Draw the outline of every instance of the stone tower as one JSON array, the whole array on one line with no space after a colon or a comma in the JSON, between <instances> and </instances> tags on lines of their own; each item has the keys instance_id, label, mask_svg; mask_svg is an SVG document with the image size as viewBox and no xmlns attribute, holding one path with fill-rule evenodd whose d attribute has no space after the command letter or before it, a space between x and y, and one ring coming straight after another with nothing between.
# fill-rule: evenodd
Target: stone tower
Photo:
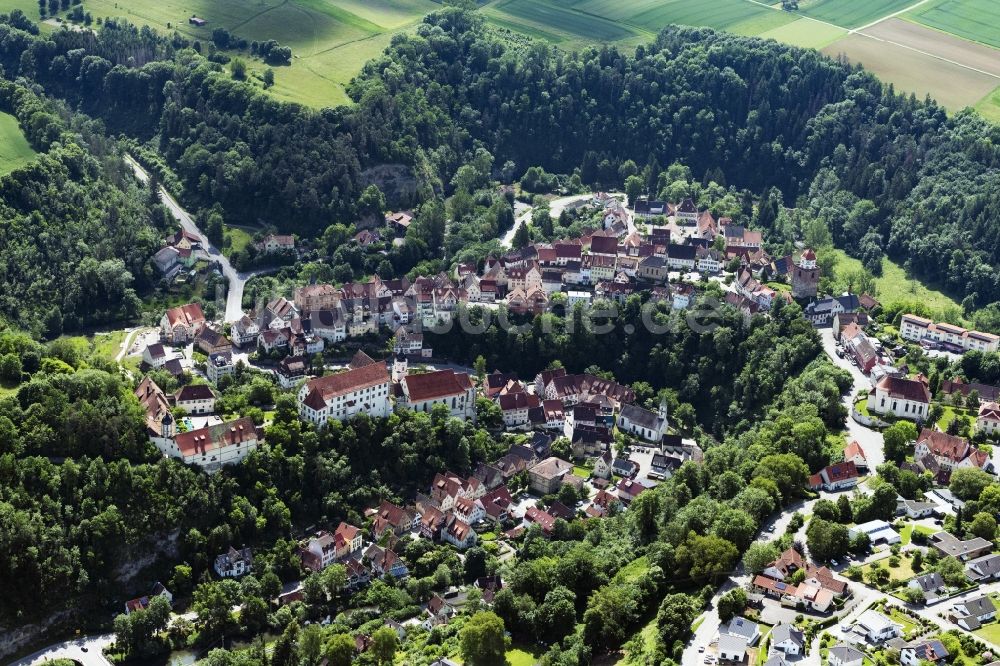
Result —
<instances>
[{"instance_id":1,"label":"stone tower","mask_svg":"<svg viewBox=\"0 0 1000 666\"><path fill-rule=\"evenodd\" d=\"M392 381L397 383L401 382L403 378L407 376L408 368L408 362L406 357L403 353L398 353L393 362L391 376Z\"/></svg>"},{"instance_id":2,"label":"stone tower","mask_svg":"<svg viewBox=\"0 0 1000 666\"><path fill-rule=\"evenodd\" d=\"M801 255L798 262L794 266L791 277L792 294L795 299L813 299L817 297L820 270L817 265L815 252L811 249L807 248Z\"/></svg>"}]
</instances>

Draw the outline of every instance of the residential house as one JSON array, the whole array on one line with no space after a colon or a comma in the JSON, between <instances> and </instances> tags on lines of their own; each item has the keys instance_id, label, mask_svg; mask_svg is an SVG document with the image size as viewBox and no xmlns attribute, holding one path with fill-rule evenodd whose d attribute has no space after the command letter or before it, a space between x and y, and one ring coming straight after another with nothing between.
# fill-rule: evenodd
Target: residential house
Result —
<instances>
[{"instance_id":1,"label":"residential house","mask_svg":"<svg viewBox=\"0 0 1000 666\"><path fill-rule=\"evenodd\" d=\"M952 556L964 562L976 559L991 552L993 548L993 542L979 537L963 540L945 531L941 531L931 536L931 545L944 556Z\"/></svg>"},{"instance_id":2,"label":"residential house","mask_svg":"<svg viewBox=\"0 0 1000 666\"><path fill-rule=\"evenodd\" d=\"M973 350L987 352L998 351L1000 347L1000 336L992 334L969 330L944 322L935 323L930 320L911 314L904 314L901 319L900 326L900 334L904 339L919 343L925 340L943 344L949 348L961 352Z\"/></svg>"},{"instance_id":3,"label":"residential house","mask_svg":"<svg viewBox=\"0 0 1000 666\"><path fill-rule=\"evenodd\" d=\"M392 550L388 548L384 549L374 544L365 551L363 558L370 563L372 572L381 577L391 576L397 579L403 579L407 577L409 573L407 567L401 558Z\"/></svg>"},{"instance_id":4,"label":"residential house","mask_svg":"<svg viewBox=\"0 0 1000 666\"><path fill-rule=\"evenodd\" d=\"M923 422L927 417L929 412L931 397L927 379L921 375L914 379L908 379L885 374L870 391L867 402L868 411L878 414L894 416L919 422Z\"/></svg>"},{"instance_id":5,"label":"residential house","mask_svg":"<svg viewBox=\"0 0 1000 666\"><path fill-rule=\"evenodd\" d=\"M498 397L497 401L502 413L504 425L508 428L522 428L530 425L529 410L541 407L542 402L538 397L523 391L505 394Z\"/></svg>"},{"instance_id":6,"label":"residential house","mask_svg":"<svg viewBox=\"0 0 1000 666\"><path fill-rule=\"evenodd\" d=\"M143 351L143 363L147 366L155 369L161 367L170 359L162 343L156 343L147 346Z\"/></svg>"},{"instance_id":7,"label":"residential house","mask_svg":"<svg viewBox=\"0 0 1000 666\"><path fill-rule=\"evenodd\" d=\"M1000 579L1000 554L989 554L968 561L966 564L966 575L971 581L982 583L988 582Z\"/></svg>"},{"instance_id":8,"label":"residential house","mask_svg":"<svg viewBox=\"0 0 1000 666\"><path fill-rule=\"evenodd\" d=\"M978 412L975 429L977 433L984 433L988 436L993 436L1000 431L1000 405L996 402L986 402L981 404Z\"/></svg>"},{"instance_id":9,"label":"residential house","mask_svg":"<svg viewBox=\"0 0 1000 666\"><path fill-rule=\"evenodd\" d=\"M232 342L215 327L208 325L204 325L195 337L195 346L206 355L221 352L232 352L233 348Z\"/></svg>"},{"instance_id":10,"label":"residential house","mask_svg":"<svg viewBox=\"0 0 1000 666\"><path fill-rule=\"evenodd\" d=\"M870 609L864 612L855 623L855 631L863 635L871 644L880 644L902 635L902 625L891 620L880 612Z\"/></svg>"},{"instance_id":11,"label":"residential house","mask_svg":"<svg viewBox=\"0 0 1000 666\"><path fill-rule=\"evenodd\" d=\"M428 632L436 626L447 624L455 614L455 609L449 604L439 595L435 593L428 602L424 611L424 618L420 625Z\"/></svg>"},{"instance_id":12,"label":"residential house","mask_svg":"<svg viewBox=\"0 0 1000 666\"><path fill-rule=\"evenodd\" d=\"M562 402L558 400L543 400L540 406L529 409L528 414L529 421L533 427L542 428L546 430L563 431L566 423L565 410Z\"/></svg>"},{"instance_id":13,"label":"residential house","mask_svg":"<svg viewBox=\"0 0 1000 666\"><path fill-rule=\"evenodd\" d=\"M630 478L623 478L618 483L616 487L616 493L619 499L623 504L628 505L640 494L648 488L641 483Z\"/></svg>"},{"instance_id":14,"label":"residential house","mask_svg":"<svg viewBox=\"0 0 1000 666\"><path fill-rule=\"evenodd\" d=\"M161 338L173 345L179 345L192 341L205 324L206 320L200 304L192 303L168 309L161 318L160 323Z\"/></svg>"},{"instance_id":15,"label":"residential house","mask_svg":"<svg viewBox=\"0 0 1000 666\"><path fill-rule=\"evenodd\" d=\"M404 509L383 499L378 509L373 522L372 531L376 538L379 538L388 531L396 535L400 535L410 531L417 525L417 515L408 509Z\"/></svg>"},{"instance_id":16,"label":"residential house","mask_svg":"<svg viewBox=\"0 0 1000 666\"><path fill-rule=\"evenodd\" d=\"M922 593L926 603L932 603L937 600L940 596L946 593L946 586L944 581L940 574L936 572L932 572L916 576L907 583L907 587L914 590L918 590Z\"/></svg>"},{"instance_id":17,"label":"residential house","mask_svg":"<svg viewBox=\"0 0 1000 666\"><path fill-rule=\"evenodd\" d=\"M718 274L723 268L725 259L721 252L713 248L706 248L698 247L696 251L697 270L701 273L710 274Z\"/></svg>"},{"instance_id":18,"label":"residential house","mask_svg":"<svg viewBox=\"0 0 1000 666\"><path fill-rule=\"evenodd\" d=\"M469 524L460 519L456 516L451 516L446 522L445 528L441 531L441 539L446 542L462 550L469 548L475 545L477 541L477 536Z\"/></svg>"},{"instance_id":19,"label":"residential house","mask_svg":"<svg viewBox=\"0 0 1000 666\"><path fill-rule=\"evenodd\" d=\"M387 417L391 411L389 395L390 389L390 377L384 363L375 361L359 350L345 371L311 380L301 387L298 394L299 414L302 419L317 424L322 424L331 419L343 421L363 412L373 417Z\"/></svg>"},{"instance_id":20,"label":"residential house","mask_svg":"<svg viewBox=\"0 0 1000 666\"><path fill-rule=\"evenodd\" d=\"M909 500L901 498L897 498L897 507L896 511L897 515L904 515L911 519L918 519L933 516L935 513L937 505L932 502L923 502L915 500Z\"/></svg>"},{"instance_id":21,"label":"residential house","mask_svg":"<svg viewBox=\"0 0 1000 666\"><path fill-rule=\"evenodd\" d=\"M949 470L962 467L978 468L988 472L993 472L993 465L989 455L977 448L972 446L963 438L934 430L923 428L918 436L915 446L914 455L917 460L921 459L928 455L933 457L942 468Z\"/></svg>"},{"instance_id":22,"label":"residential house","mask_svg":"<svg viewBox=\"0 0 1000 666\"><path fill-rule=\"evenodd\" d=\"M882 520L873 520L848 528L849 537L853 539L859 534L865 534L869 537L871 545L875 545L881 542L890 545L901 542L901 538L890 523Z\"/></svg>"},{"instance_id":23,"label":"residential house","mask_svg":"<svg viewBox=\"0 0 1000 666\"><path fill-rule=\"evenodd\" d=\"M804 633L793 625L785 623L781 623L773 627L770 638L771 651L779 651L786 655L799 655L803 653L805 648L805 644Z\"/></svg>"},{"instance_id":24,"label":"residential house","mask_svg":"<svg viewBox=\"0 0 1000 666\"><path fill-rule=\"evenodd\" d=\"M854 462L843 462L825 467L809 478L810 487L815 490L821 488L829 492L834 492L855 487L858 482L858 473Z\"/></svg>"},{"instance_id":25,"label":"residential house","mask_svg":"<svg viewBox=\"0 0 1000 666\"><path fill-rule=\"evenodd\" d=\"M257 339L260 334L260 330L258 324L251 318L245 314L231 326L231 334L233 343L240 347L252 346L256 344Z\"/></svg>"},{"instance_id":26,"label":"residential house","mask_svg":"<svg viewBox=\"0 0 1000 666\"><path fill-rule=\"evenodd\" d=\"M294 251L295 245L295 240L293 235L287 235L269 234L257 243L257 248L265 254L271 254L281 252L289 252Z\"/></svg>"},{"instance_id":27,"label":"residential house","mask_svg":"<svg viewBox=\"0 0 1000 666\"><path fill-rule=\"evenodd\" d=\"M639 466L636 462L626 458L616 458L612 464L612 472L616 475L629 479L634 478L639 470Z\"/></svg>"},{"instance_id":28,"label":"residential house","mask_svg":"<svg viewBox=\"0 0 1000 666\"><path fill-rule=\"evenodd\" d=\"M844 462L852 462L860 473L868 470L868 462L865 453L857 441L853 440L844 448Z\"/></svg>"},{"instance_id":29,"label":"residential house","mask_svg":"<svg viewBox=\"0 0 1000 666\"><path fill-rule=\"evenodd\" d=\"M214 562L214 570L221 578L237 578L251 572L252 570L252 553L250 548L237 549L230 547L228 551L217 556Z\"/></svg>"},{"instance_id":30,"label":"residential house","mask_svg":"<svg viewBox=\"0 0 1000 666\"><path fill-rule=\"evenodd\" d=\"M174 396L174 402L175 406L182 409L188 414L209 414L214 413L215 409L216 396L209 386L203 384L193 385L189 384L181 387Z\"/></svg>"},{"instance_id":31,"label":"residential house","mask_svg":"<svg viewBox=\"0 0 1000 666\"><path fill-rule=\"evenodd\" d=\"M153 442L164 455L181 459L184 463L197 466L208 472L219 471L225 464L237 464L258 446L257 429L250 418L244 417L233 421L216 424L185 432L171 432L169 436L151 438Z\"/></svg>"},{"instance_id":32,"label":"residential house","mask_svg":"<svg viewBox=\"0 0 1000 666\"><path fill-rule=\"evenodd\" d=\"M944 664L950 655L940 640L934 639L919 639L901 648L899 653L900 663L904 666L923 666L927 664Z\"/></svg>"},{"instance_id":33,"label":"residential house","mask_svg":"<svg viewBox=\"0 0 1000 666\"><path fill-rule=\"evenodd\" d=\"M671 243L667 247L667 263L670 270L685 272L694 271L697 257L697 247L693 245L682 245Z\"/></svg>"},{"instance_id":34,"label":"residential house","mask_svg":"<svg viewBox=\"0 0 1000 666\"><path fill-rule=\"evenodd\" d=\"M154 584L151 593L125 602L125 614L127 615L135 611L144 610L148 607L152 600L158 597L162 597L166 599L168 603L172 605L173 597L172 593L161 583L158 582Z\"/></svg>"},{"instance_id":35,"label":"residential house","mask_svg":"<svg viewBox=\"0 0 1000 666\"><path fill-rule=\"evenodd\" d=\"M529 481L529 486L532 491L540 495L555 494L561 486L566 475L572 472L573 466L569 463L556 457L549 457L528 469Z\"/></svg>"},{"instance_id":36,"label":"residential house","mask_svg":"<svg viewBox=\"0 0 1000 666\"><path fill-rule=\"evenodd\" d=\"M287 356L279 362L275 372L280 386L285 389L291 388L308 377L309 361L305 356Z\"/></svg>"},{"instance_id":37,"label":"residential house","mask_svg":"<svg viewBox=\"0 0 1000 666\"><path fill-rule=\"evenodd\" d=\"M741 637L728 634L720 634L717 649L719 660L723 662L728 662L741 663L747 658L747 643L745 639Z\"/></svg>"},{"instance_id":38,"label":"residential house","mask_svg":"<svg viewBox=\"0 0 1000 666\"><path fill-rule=\"evenodd\" d=\"M538 524L545 536L551 536L555 525L556 517L545 511L532 506L527 509L524 518L526 522L531 523Z\"/></svg>"},{"instance_id":39,"label":"residential house","mask_svg":"<svg viewBox=\"0 0 1000 666\"><path fill-rule=\"evenodd\" d=\"M227 376L231 376L235 370L231 352L218 352L220 353L210 354L206 363L206 375L209 381L217 385L222 377Z\"/></svg>"},{"instance_id":40,"label":"residential house","mask_svg":"<svg viewBox=\"0 0 1000 666\"><path fill-rule=\"evenodd\" d=\"M413 219L412 215L406 212L401 211L397 212L386 212L384 219L386 225L390 227L397 236L405 236L407 230L412 223Z\"/></svg>"},{"instance_id":41,"label":"residential house","mask_svg":"<svg viewBox=\"0 0 1000 666\"><path fill-rule=\"evenodd\" d=\"M660 453L654 453L652 457L648 474L648 478L657 479L669 479L684 462L681 458L674 456L670 456Z\"/></svg>"},{"instance_id":42,"label":"residential house","mask_svg":"<svg viewBox=\"0 0 1000 666\"><path fill-rule=\"evenodd\" d=\"M983 595L978 597L958 602L952 606L950 613L950 619L964 629L972 632L983 624L992 620L996 617L997 609L989 596Z\"/></svg>"},{"instance_id":43,"label":"residential house","mask_svg":"<svg viewBox=\"0 0 1000 666\"><path fill-rule=\"evenodd\" d=\"M719 627L719 633L720 637L726 635L739 637L745 640L747 645L751 646L755 645L761 636L759 625L741 616L730 618L730 621L724 624Z\"/></svg>"},{"instance_id":44,"label":"residential house","mask_svg":"<svg viewBox=\"0 0 1000 666\"><path fill-rule=\"evenodd\" d=\"M300 312L304 314L320 310L333 310L339 306L341 298L340 290L329 284L310 284L295 289L293 293L293 302Z\"/></svg>"},{"instance_id":45,"label":"residential house","mask_svg":"<svg viewBox=\"0 0 1000 666\"><path fill-rule=\"evenodd\" d=\"M654 255L650 255L641 259L637 267L636 276L641 281L657 284L662 284L666 282L669 274L669 269L666 258Z\"/></svg>"},{"instance_id":46,"label":"residential house","mask_svg":"<svg viewBox=\"0 0 1000 666\"><path fill-rule=\"evenodd\" d=\"M828 653L827 662L829 666L862 666L865 654L853 646L842 643L831 647Z\"/></svg>"},{"instance_id":47,"label":"residential house","mask_svg":"<svg viewBox=\"0 0 1000 666\"><path fill-rule=\"evenodd\" d=\"M612 470L613 456L610 447L595 459L592 474L595 477L606 479L610 479L612 475Z\"/></svg>"}]
</instances>

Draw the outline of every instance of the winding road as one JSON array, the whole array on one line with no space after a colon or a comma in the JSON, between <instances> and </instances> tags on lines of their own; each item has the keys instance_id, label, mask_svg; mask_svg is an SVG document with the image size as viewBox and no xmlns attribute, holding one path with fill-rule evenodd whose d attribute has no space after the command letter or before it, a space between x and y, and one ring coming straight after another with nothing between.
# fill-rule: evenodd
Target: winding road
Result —
<instances>
[{"instance_id":1,"label":"winding road","mask_svg":"<svg viewBox=\"0 0 1000 666\"><path fill-rule=\"evenodd\" d=\"M275 269L263 269L242 273L235 269L224 254L212 245L205 234L198 228L193 219L161 184L160 189L161 201L178 221L184 230L199 237L205 251L211 260L219 264L223 275L228 281L227 299L224 322L238 321L243 315L242 302L245 284L252 277L269 272ZM144 183L148 182L149 173L130 155L126 155L125 159L139 180Z\"/></svg>"},{"instance_id":2,"label":"winding road","mask_svg":"<svg viewBox=\"0 0 1000 666\"><path fill-rule=\"evenodd\" d=\"M112 666L110 662L103 654L103 649L112 643L114 638L113 634L101 634L103 635L87 636L78 638L51 645L28 656L10 663L9 666L36 666L55 659L70 659L85 666Z\"/></svg>"}]
</instances>

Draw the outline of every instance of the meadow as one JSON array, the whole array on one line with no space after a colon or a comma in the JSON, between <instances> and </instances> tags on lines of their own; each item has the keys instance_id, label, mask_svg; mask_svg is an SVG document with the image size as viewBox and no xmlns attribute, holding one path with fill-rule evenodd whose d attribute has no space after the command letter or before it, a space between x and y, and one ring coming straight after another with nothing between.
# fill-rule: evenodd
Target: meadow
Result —
<instances>
[{"instance_id":1,"label":"meadow","mask_svg":"<svg viewBox=\"0 0 1000 666\"><path fill-rule=\"evenodd\" d=\"M21 130L15 117L5 113L0 113L0 175L6 174L32 161L36 154L29 144Z\"/></svg>"}]
</instances>

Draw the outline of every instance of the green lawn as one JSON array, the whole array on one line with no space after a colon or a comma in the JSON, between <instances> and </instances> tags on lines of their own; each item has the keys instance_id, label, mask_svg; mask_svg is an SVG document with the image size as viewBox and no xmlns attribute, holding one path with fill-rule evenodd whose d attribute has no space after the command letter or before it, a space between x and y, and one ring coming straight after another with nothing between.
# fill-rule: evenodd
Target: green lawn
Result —
<instances>
[{"instance_id":1,"label":"green lawn","mask_svg":"<svg viewBox=\"0 0 1000 666\"><path fill-rule=\"evenodd\" d=\"M943 405L943 410L942 415L937 422L937 426L943 431L947 431L948 425L956 418L964 418L970 422L970 427L974 426L976 416L970 411L966 409L957 409L953 406Z\"/></svg>"},{"instance_id":2,"label":"green lawn","mask_svg":"<svg viewBox=\"0 0 1000 666\"><path fill-rule=\"evenodd\" d=\"M573 473L577 476L586 479L591 475L593 469L585 467L577 465L578 466L574 466Z\"/></svg>"},{"instance_id":3,"label":"green lawn","mask_svg":"<svg viewBox=\"0 0 1000 666\"><path fill-rule=\"evenodd\" d=\"M883 261L883 274L876 279L877 298L885 305L900 301L923 303L936 314L954 308L961 310L960 303L933 286L929 286L914 278L907 275L904 268L886 257ZM836 269L838 291L847 286L839 279L844 273L862 270L861 262L838 249L824 249L823 252L834 253L837 258Z\"/></svg>"},{"instance_id":4,"label":"green lawn","mask_svg":"<svg viewBox=\"0 0 1000 666\"><path fill-rule=\"evenodd\" d=\"M543 652L538 652L537 656L526 650L521 648L513 648L507 651L506 655L509 666L533 666L537 664Z\"/></svg>"},{"instance_id":5,"label":"green lawn","mask_svg":"<svg viewBox=\"0 0 1000 666\"><path fill-rule=\"evenodd\" d=\"M902 545L906 545L911 542L913 532L923 533L926 536L936 533L937 530L920 525L908 521L899 531Z\"/></svg>"},{"instance_id":6,"label":"green lawn","mask_svg":"<svg viewBox=\"0 0 1000 666\"><path fill-rule=\"evenodd\" d=\"M224 235L226 240L225 249L227 256L241 251L249 245L252 240L252 234L243 228L227 225L224 230Z\"/></svg>"},{"instance_id":7,"label":"green lawn","mask_svg":"<svg viewBox=\"0 0 1000 666\"><path fill-rule=\"evenodd\" d=\"M973 632L976 636L993 645L1000 646L1000 623L995 622L981 627Z\"/></svg>"},{"instance_id":8,"label":"green lawn","mask_svg":"<svg viewBox=\"0 0 1000 666\"><path fill-rule=\"evenodd\" d=\"M901 10L913 4L913 0L801 0L799 4L801 13L807 16L831 23L838 26L851 29L866 25L888 15Z\"/></svg>"},{"instance_id":9,"label":"green lawn","mask_svg":"<svg viewBox=\"0 0 1000 666\"><path fill-rule=\"evenodd\" d=\"M909 12L907 17L925 25L969 40L1000 48L1000 32L997 28L1000 24L1000 4L994 0L933 0Z\"/></svg>"},{"instance_id":10,"label":"green lawn","mask_svg":"<svg viewBox=\"0 0 1000 666\"><path fill-rule=\"evenodd\" d=\"M902 627L904 638L909 639L915 631L919 629L919 626L915 620L898 609L897 607L893 606L887 616L892 620L899 623Z\"/></svg>"},{"instance_id":11,"label":"green lawn","mask_svg":"<svg viewBox=\"0 0 1000 666\"><path fill-rule=\"evenodd\" d=\"M877 563L883 568L888 570L890 575L890 579L903 581L908 580L915 575L909 558L900 556L900 565L894 568L889 567L889 558L887 557L865 565L861 567L862 575L862 580L867 583L867 579L866 574L873 568L873 564Z\"/></svg>"},{"instance_id":12,"label":"green lawn","mask_svg":"<svg viewBox=\"0 0 1000 666\"><path fill-rule=\"evenodd\" d=\"M0 177L32 161L36 154L27 141L19 126L16 118L12 115L0 112ZM37 3L34 10L37 14Z\"/></svg>"}]
</instances>

